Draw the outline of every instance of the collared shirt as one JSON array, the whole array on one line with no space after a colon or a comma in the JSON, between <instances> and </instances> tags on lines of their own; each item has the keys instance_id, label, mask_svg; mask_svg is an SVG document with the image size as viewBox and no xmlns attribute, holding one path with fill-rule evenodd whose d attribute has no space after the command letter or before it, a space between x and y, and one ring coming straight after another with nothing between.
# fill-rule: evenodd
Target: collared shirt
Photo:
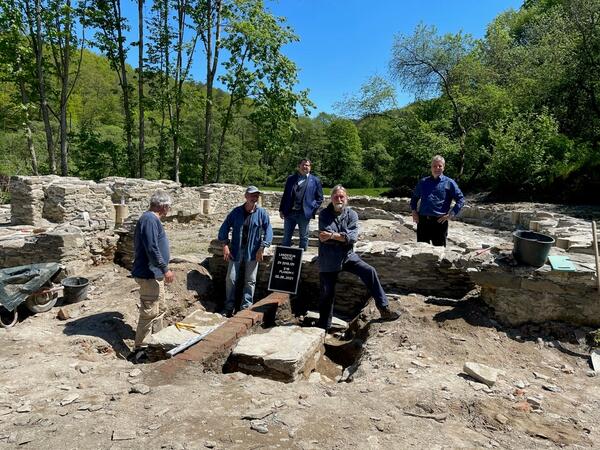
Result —
<instances>
[{"instance_id":1,"label":"collared shirt","mask_svg":"<svg viewBox=\"0 0 600 450\"><path fill-rule=\"evenodd\" d=\"M434 216L438 217L449 213L451 203L454 199L455 203L451 214L456 215L459 213L465 202L463 194L454 180L442 174L438 179L432 176L424 177L419 181L411 198L411 210L417 210L417 204L420 199L420 203L418 211L420 215L430 216Z\"/></svg>"},{"instance_id":2,"label":"collared shirt","mask_svg":"<svg viewBox=\"0 0 600 450\"><path fill-rule=\"evenodd\" d=\"M302 205L307 185L306 181L308 180L308 175L303 175L299 174L297 181L293 188L293 198L294 204L292 210L302 210Z\"/></svg>"},{"instance_id":3,"label":"collared shirt","mask_svg":"<svg viewBox=\"0 0 600 450\"><path fill-rule=\"evenodd\" d=\"M306 190L302 196L302 208L300 209L304 214L306 219L310 219L314 217L316 213L323 201L323 193L320 179L311 173L306 176L306 182L302 183L301 187ZM287 178L284 190L279 207L279 211L285 216L291 213L293 209L295 201L294 187L298 187L298 178L303 177L300 173L296 172Z\"/></svg>"},{"instance_id":4,"label":"collared shirt","mask_svg":"<svg viewBox=\"0 0 600 450\"><path fill-rule=\"evenodd\" d=\"M342 234L345 238L345 242L333 240L329 240L319 243L319 272L334 272L341 271L344 263L354 255L354 244L357 242L359 229L358 226L358 213L347 207L343 208L340 214L336 214L331 203L319 213L319 231L326 231Z\"/></svg>"},{"instance_id":5,"label":"collared shirt","mask_svg":"<svg viewBox=\"0 0 600 450\"><path fill-rule=\"evenodd\" d=\"M228 244L234 261L252 261L256 260L256 254L259 248L264 247L269 247L272 241L273 233L268 214L264 208L257 206L254 212L246 217L245 210L245 206L241 205L233 209L227 216L219 229L218 240L225 244ZM243 229L247 219L248 225L247 246L243 246L242 242L243 238ZM231 232L231 240L229 237Z\"/></svg>"},{"instance_id":6,"label":"collared shirt","mask_svg":"<svg viewBox=\"0 0 600 450\"><path fill-rule=\"evenodd\" d=\"M165 231L159 218L152 211L146 211L140 217L136 225L134 236L134 260L132 270L132 276L144 279L162 279L168 270L168 264L170 259L169 244Z\"/></svg>"}]
</instances>

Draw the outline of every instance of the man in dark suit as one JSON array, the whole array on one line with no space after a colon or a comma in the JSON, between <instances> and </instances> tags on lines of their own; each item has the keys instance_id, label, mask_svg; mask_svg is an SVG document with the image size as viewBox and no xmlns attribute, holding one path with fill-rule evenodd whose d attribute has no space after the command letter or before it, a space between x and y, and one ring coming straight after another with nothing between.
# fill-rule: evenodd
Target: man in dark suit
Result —
<instances>
[{"instance_id":1,"label":"man in dark suit","mask_svg":"<svg viewBox=\"0 0 600 450\"><path fill-rule=\"evenodd\" d=\"M299 247L306 250L308 245L309 231L309 223L323 202L323 192L321 183L319 178L311 174L311 161L307 159L302 159L298 164L298 173L288 176L279 209L280 215L284 220L284 237L282 243L283 246L291 246L292 236L297 225L298 227L300 240Z\"/></svg>"}]
</instances>

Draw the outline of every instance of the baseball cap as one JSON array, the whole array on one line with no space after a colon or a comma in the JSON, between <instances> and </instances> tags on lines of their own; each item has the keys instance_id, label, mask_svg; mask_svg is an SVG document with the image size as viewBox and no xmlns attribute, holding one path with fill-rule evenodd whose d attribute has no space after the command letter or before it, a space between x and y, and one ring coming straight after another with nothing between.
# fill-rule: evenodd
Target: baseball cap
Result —
<instances>
[{"instance_id":1,"label":"baseball cap","mask_svg":"<svg viewBox=\"0 0 600 450\"><path fill-rule=\"evenodd\" d=\"M252 185L248 186L245 192L247 194L260 193L260 191L256 186Z\"/></svg>"}]
</instances>

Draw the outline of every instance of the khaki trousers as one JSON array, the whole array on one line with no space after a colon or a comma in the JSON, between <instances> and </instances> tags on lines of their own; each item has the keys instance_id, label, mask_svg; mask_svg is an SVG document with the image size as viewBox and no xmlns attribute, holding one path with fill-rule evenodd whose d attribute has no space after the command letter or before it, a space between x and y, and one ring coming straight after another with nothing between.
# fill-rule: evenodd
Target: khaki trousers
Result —
<instances>
[{"instance_id":1,"label":"khaki trousers","mask_svg":"<svg viewBox=\"0 0 600 450\"><path fill-rule=\"evenodd\" d=\"M151 334L160 331L163 327L162 321L165 311L160 311L161 301L164 307L164 280L134 278L140 287L140 295L139 316L134 345L136 349L147 345L146 341Z\"/></svg>"}]
</instances>

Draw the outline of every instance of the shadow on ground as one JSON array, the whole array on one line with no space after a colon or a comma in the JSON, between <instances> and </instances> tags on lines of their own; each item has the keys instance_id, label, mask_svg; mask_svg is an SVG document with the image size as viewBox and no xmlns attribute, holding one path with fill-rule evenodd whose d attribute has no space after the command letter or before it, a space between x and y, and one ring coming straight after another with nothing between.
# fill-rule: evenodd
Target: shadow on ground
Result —
<instances>
[{"instance_id":1,"label":"shadow on ground","mask_svg":"<svg viewBox=\"0 0 600 450\"><path fill-rule=\"evenodd\" d=\"M503 325L494 319L494 311L490 308L478 297L473 297L461 300L430 297L425 302L441 306L447 306L451 308L435 314L433 320L438 323L442 323L457 320L463 320L472 326L494 328L499 332L503 332L510 338L518 342L524 342L528 341L553 347L566 354L587 360L589 359L589 351L585 343L585 337L592 329L588 327L579 327L561 322L529 323L512 327Z\"/></svg>"},{"instance_id":2,"label":"shadow on ground","mask_svg":"<svg viewBox=\"0 0 600 450\"><path fill-rule=\"evenodd\" d=\"M74 320L66 324L63 332L68 336L91 336L99 338L107 342L118 356L125 357L130 353L129 347L124 342L125 339L134 339L136 333L129 324L125 323L123 315L119 312L115 311L110 311L91 315Z\"/></svg>"}]
</instances>

